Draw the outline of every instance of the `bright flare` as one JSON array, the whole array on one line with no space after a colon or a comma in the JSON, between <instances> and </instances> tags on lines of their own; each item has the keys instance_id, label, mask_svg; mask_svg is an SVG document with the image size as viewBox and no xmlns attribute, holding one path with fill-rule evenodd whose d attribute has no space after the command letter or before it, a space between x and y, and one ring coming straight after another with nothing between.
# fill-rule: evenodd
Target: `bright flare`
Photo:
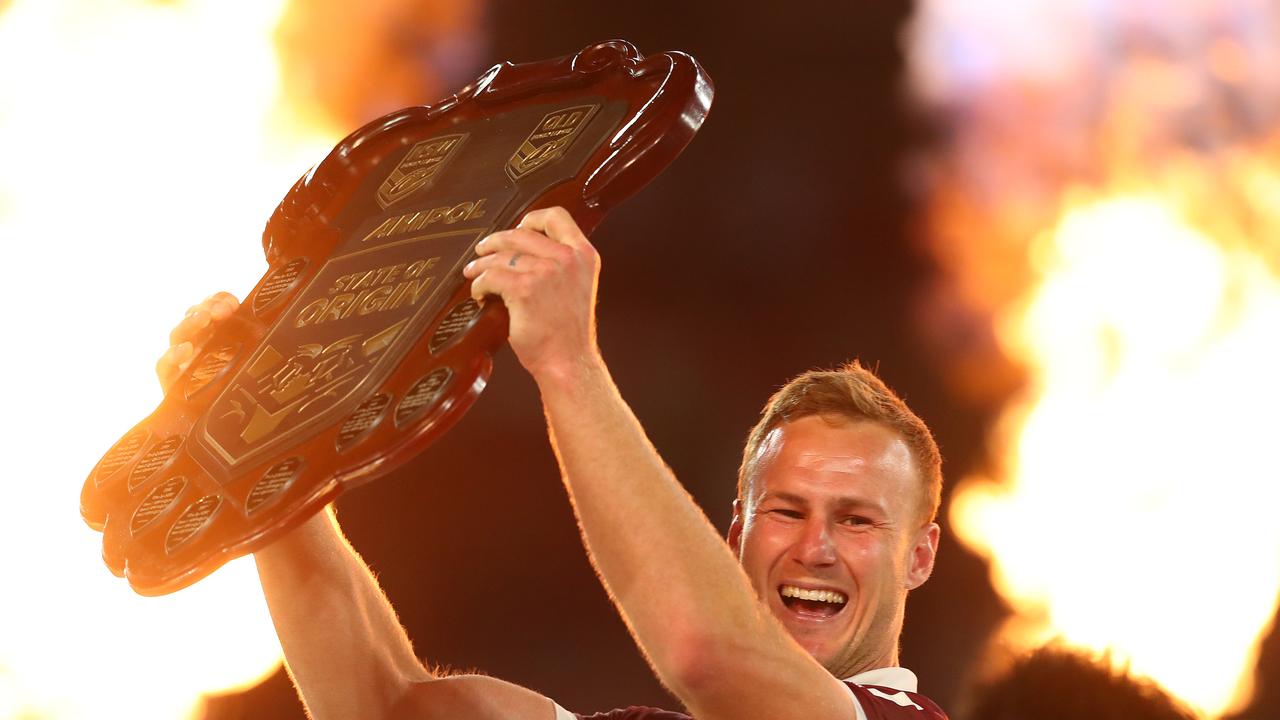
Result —
<instances>
[{"instance_id":1,"label":"bright flare","mask_svg":"<svg viewBox=\"0 0 1280 720\"><path fill-rule=\"evenodd\" d=\"M1010 354L1030 367L1029 390L1001 418L996 446L1005 459L1002 485L969 478L956 489L951 517L962 539L991 559L997 588L1032 630L1019 639L1033 646L1053 636L1095 650L1112 649L1113 656L1216 717L1247 700L1260 637L1269 629L1280 595L1280 536L1274 520L1280 485L1272 457L1275 440L1274 411L1280 400L1280 283L1265 249L1193 229L1160 194L1101 194L1073 202L1056 227L1036 241L1031 259L1042 279L1024 304L1001 319L1001 340Z\"/></svg>"},{"instance_id":2,"label":"bright flare","mask_svg":"<svg viewBox=\"0 0 1280 720\"><path fill-rule=\"evenodd\" d=\"M158 403L160 395L150 368L184 309L218 288L243 295L266 268L258 242L265 219L299 174L324 155L337 137L291 122L277 102L279 79L273 39L285 0L12 0L0 9L0 135L6 139L0 167L0 236L6 256L1 298L5 313L4 501L0 503L0 544L4 549L4 610L0 615L0 717L85 718L115 717L166 718L196 715L202 693L231 691L256 682L279 666L279 649L249 560L236 561L188 590L161 599L140 598L107 572L99 558L101 536L85 526L76 513L81 482L103 451Z\"/></svg>"}]
</instances>

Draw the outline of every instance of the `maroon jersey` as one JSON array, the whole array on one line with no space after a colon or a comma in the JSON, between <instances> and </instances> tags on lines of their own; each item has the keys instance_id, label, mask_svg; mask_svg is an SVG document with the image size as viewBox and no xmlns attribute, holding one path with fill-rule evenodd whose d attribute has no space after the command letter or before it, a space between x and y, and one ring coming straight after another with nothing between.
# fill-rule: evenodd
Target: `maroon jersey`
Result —
<instances>
[{"instance_id":1,"label":"maroon jersey","mask_svg":"<svg viewBox=\"0 0 1280 720\"><path fill-rule=\"evenodd\" d=\"M692 720L690 716L680 713L648 707L632 706L627 708L589 715L574 714L580 720Z\"/></svg>"},{"instance_id":2,"label":"maroon jersey","mask_svg":"<svg viewBox=\"0 0 1280 720\"><path fill-rule=\"evenodd\" d=\"M882 686L857 684L845 682L860 704L868 720L947 720L946 714L932 701L920 694ZM589 715L574 715L580 720L693 720L690 716L680 713L653 708L632 706L627 708Z\"/></svg>"},{"instance_id":3,"label":"maroon jersey","mask_svg":"<svg viewBox=\"0 0 1280 720\"><path fill-rule=\"evenodd\" d=\"M920 694L877 685L862 685L846 682L864 711L868 720L947 720L946 714L932 701Z\"/></svg>"}]
</instances>

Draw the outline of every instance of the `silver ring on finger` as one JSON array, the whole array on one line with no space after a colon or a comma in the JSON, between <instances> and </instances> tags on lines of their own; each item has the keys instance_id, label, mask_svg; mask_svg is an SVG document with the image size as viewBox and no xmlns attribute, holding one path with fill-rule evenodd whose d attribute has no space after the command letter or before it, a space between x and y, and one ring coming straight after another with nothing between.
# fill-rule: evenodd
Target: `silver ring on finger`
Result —
<instances>
[{"instance_id":1,"label":"silver ring on finger","mask_svg":"<svg viewBox=\"0 0 1280 720\"><path fill-rule=\"evenodd\" d=\"M513 269L516 267L517 263L523 254L520 252L516 252L511 258L508 263L508 267Z\"/></svg>"}]
</instances>

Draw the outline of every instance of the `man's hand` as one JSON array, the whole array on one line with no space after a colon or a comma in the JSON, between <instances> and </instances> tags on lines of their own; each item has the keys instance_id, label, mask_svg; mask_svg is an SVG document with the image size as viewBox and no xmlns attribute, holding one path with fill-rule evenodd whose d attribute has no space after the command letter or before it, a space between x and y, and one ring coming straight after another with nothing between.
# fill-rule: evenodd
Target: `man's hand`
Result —
<instances>
[{"instance_id":1,"label":"man's hand","mask_svg":"<svg viewBox=\"0 0 1280 720\"><path fill-rule=\"evenodd\" d=\"M509 341L520 362L538 380L548 376L570 372L579 362L597 357L594 318L594 309L600 264L598 254L566 210L556 207L529 212L515 229L493 233L476 246L479 257L464 269L464 276L473 280L472 295L479 301L486 295L496 295L502 298L509 312L510 322Z\"/></svg>"},{"instance_id":2,"label":"man's hand","mask_svg":"<svg viewBox=\"0 0 1280 720\"><path fill-rule=\"evenodd\" d=\"M218 292L188 309L184 317L171 331L169 348L156 362L156 372L163 391L167 391L188 367L200 349L220 323L229 317L237 309L239 302L235 296L226 292Z\"/></svg>"}]
</instances>

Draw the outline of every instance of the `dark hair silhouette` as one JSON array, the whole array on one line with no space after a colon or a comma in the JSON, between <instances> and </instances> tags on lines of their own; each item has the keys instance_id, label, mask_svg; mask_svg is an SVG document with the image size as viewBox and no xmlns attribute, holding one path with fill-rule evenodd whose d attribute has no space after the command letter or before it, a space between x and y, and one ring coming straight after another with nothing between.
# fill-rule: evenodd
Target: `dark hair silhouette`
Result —
<instances>
[{"instance_id":1,"label":"dark hair silhouette","mask_svg":"<svg viewBox=\"0 0 1280 720\"><path fill-rule=\"evenodd\" d=\"M977 689L962 720L1196 720L1199 716L1151 681L1134 677L1124 669L1116 670L1107 656L1093 657L1083 652L1052 645L1043 647L1016 661L1006 673Z\"/></svg>"}]
</instances>

